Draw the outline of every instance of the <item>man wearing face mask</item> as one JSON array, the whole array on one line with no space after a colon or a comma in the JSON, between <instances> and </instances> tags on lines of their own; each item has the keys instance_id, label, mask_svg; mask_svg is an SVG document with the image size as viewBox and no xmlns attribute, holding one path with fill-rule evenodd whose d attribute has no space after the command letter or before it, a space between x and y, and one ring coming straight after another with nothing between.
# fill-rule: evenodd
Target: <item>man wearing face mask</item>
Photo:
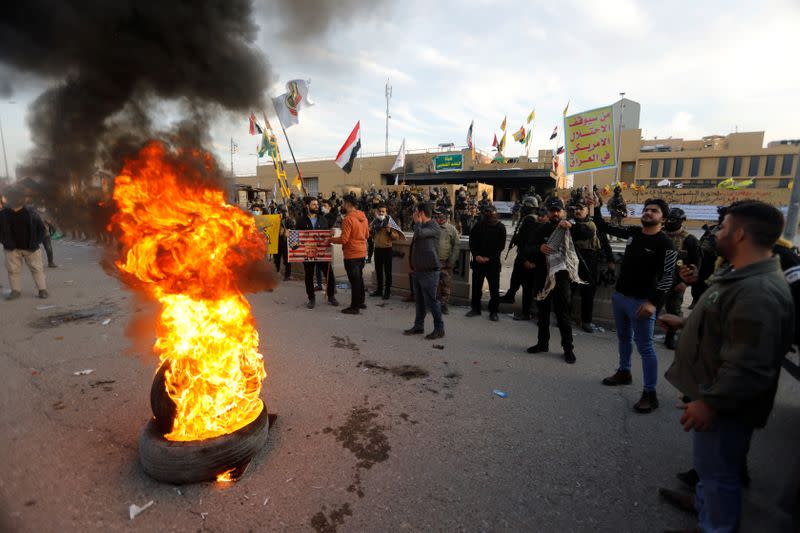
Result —
<instances>
[{"instance_id":1,"label":"man wearing face mask","mask_svg":"<svg viewBox=\"0 0 800 533\"><path fill-rule=\"evenodd\" d=\"M679 268L685 266L693 266L699 270L701 266L701 251L698 239L689 233L685 227L686 215L681 208L672 208L664 227L665 232L672 242L677 254L676 270L672 287L665 297L664 309L666 313L682 317L682 306L687 285L681 280L678 274ZM675 340L676 332L672 329L667 329L664 345L669 349L675 349Z\"/></svg>"},{"instance_id":2,"label":"man wearing face mask","mask_svg":"<svg viewBox=\"0 0 800 533\"><path fill-rule=\"evenodd\" d=\"M392 252L393 241L401 238L395 229L390 226L390 218L387 212L387 208L385 204L379 204L376 211L376 215L370 226L370 233L374 242L374 247L375 269L377 281L377 289L370 294L371 297L380 296L385 300L390 298L390 289L392 282Z\"/></svg>"},{"instance_id":3,"label":"man wearing face mask","mask_svg":"<svg viewBox=\"0 0 800 533\"><path fill-rule=\"evenodd\" d=\"M632 340L636 343L642 362L644 382L642 396L633 409L639 413L650 413L659 406L656 391L658 363L653 341L656 312L673 282L677 254L670 239L662 230L662 225L669 215L669 205L662 199L647 199L644 203L640 226L619 226L607 224L598 205L594 209L594 222L599 230L612 236L628 240L615 290L611 297L619 348L619 366L614 375L603 379L602 384L609 386L632 384L631 368ZM598 204L598 198L589 199L590 204Z\"/></svg>"},{"instance_id":4,"label":"man wearing face mask","mask_svg":"<svg viewBox=\"0 0 800 533\"><path fill-rule=\"evenodd\" d=\"M471 309L465 316L470 317L481 315L481 299L483 290L484 280L488 282L490 292L489 309L489 317L491 321L498 321L499 299L499 288L501 268L501 252L505 248L506 238L506 232L505 225L498 220L496 207L487 201L484 205L482 219L471 231L469 237L469 243L472 256L471 266L472 270L471 289Z\"/></svg>"}]
</instances>

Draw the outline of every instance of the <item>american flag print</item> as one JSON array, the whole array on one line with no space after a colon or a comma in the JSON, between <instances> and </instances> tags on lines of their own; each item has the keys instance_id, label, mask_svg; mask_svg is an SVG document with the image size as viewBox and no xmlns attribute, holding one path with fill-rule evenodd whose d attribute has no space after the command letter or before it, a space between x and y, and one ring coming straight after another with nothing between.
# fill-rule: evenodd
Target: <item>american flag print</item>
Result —
<instances>
[{"instance_id":1,"label":"american flag print","mask_svg":"<svg viewBox=\"0 0 800 533\"><path fill-rule=\"evenodd\" d=\"M292 263L309 262L327 262L332 261L333 256L332 251L332 246L329 241L333 234L332 230L287 230L288 262Z\"/></svg>"}]
</instances>

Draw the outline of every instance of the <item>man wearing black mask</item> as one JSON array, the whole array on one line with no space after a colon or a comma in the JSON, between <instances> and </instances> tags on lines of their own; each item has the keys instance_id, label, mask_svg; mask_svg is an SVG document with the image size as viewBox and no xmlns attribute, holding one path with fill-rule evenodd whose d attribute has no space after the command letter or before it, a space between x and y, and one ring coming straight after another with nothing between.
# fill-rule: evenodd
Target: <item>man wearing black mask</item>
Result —
<instances>
[{"instance_id":1,"label":"man wearing black mask","mask_svg":"<svg viewBox=\"0 0 800 533\"><path fill-rule=\"evenodd\" d=\"M485 203L483 209L483 216L481 220L472 230L469 237L470 250L472 254L471 266L472 270L472 283L471 309L465 316L470 317L481 315L481 299L484 281L488 281L490 293L489 310L491 321L498 321L499 299L499 289L501 266L501 252L505 248L506 234L505 226L498 220L496 207L490 203Z\"/></svg>"},{"instance_id":2,"label":"man wearing black mask","mask_svg":"<svg viewBox=\"0 0 800 533\"><path fill-rule=\"evenodd\" d=\"M674 279L671 289L665 296L664 309L666 313L682 317L682 306L687 285L681 280L678 273L682 266L693 266L699 270L701 261L701 251L698 239L689 233L685 227L686 215L681 208L672 208L664 225L664 232L670 238L677 253L677 259ZM667 329L664 345L669 349L675 349L675 340L676 332L672 329Z\"/></svg>"}]
</instances>

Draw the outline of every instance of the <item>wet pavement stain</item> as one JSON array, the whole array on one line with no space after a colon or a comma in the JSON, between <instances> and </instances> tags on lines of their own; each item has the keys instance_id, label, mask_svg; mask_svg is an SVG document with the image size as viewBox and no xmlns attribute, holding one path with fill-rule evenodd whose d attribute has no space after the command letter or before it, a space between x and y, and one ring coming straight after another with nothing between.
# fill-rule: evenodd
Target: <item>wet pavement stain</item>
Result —
<instances>
[{"instance_id":1,"label":"wet pavement stain","mask_svg":"<svg viewBox=\"0 0 800 533\"><path fill-rule=\"evenodd\" d=\"M368 360L358 362L357 367L373 370L384 373L388 373L406 380L425 378L429 376L429 372L423 368L413 365L400 365L391 367L387 367Z\"/></svg>"},{"instance_id":2,"label":"wet pavement stain","mask_svg":"<svg viewBox=\"0 0 800 533\"><path fill-rule=\"evenodd\" d=\"M330 336L334 341L332 345L335 348L347 349L355 353L359 353L360 350L357 344L355 343L348 337Z\"/></svg>"},{"instance_id":3,"label":"wet pavement stain","mask_svg":"<svg viewBox=\"0 0 800 533\"><path fill-rule=\"evenodd\" d=\"M325 514L326 508L324 505L323 510L315 514L312 518L310 522L312 528L319 533L336 533L338 526L344 525L344 521L347 516L352 516L352 510L349 503L346 503L334 509L328 514Z\"/></svg>"},{"instance_id":4,"label":"wet pavement stain","mask_svg":"<svg viewBox=\"0 0 800 533\"><path fill-rule=\"evenodd\" d=\"M118 309L114 304L103 303L93 307L52 314L38 318L30 323L31 327L42 329L57 327L66 323L85 322L90 322L109 317Z\"/></svg>"}]
</instances>

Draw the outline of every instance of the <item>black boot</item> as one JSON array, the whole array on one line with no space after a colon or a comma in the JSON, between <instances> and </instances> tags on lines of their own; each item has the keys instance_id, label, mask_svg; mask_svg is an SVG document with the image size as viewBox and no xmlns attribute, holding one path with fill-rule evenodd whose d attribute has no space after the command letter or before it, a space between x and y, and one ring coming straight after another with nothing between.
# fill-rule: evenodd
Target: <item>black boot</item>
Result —
<instances>
[{"instance_id":1,"label":"black boot","mask_svg":"<svg viewBox=\"0 0 800 533\"><path fill-rule=\"evenodd\" d=\"M647 391L643 391L640 399L633 407L636 412L644 414L650 413L659 407L657 396L655 391Z\"/></svg>"}]
</instances>

